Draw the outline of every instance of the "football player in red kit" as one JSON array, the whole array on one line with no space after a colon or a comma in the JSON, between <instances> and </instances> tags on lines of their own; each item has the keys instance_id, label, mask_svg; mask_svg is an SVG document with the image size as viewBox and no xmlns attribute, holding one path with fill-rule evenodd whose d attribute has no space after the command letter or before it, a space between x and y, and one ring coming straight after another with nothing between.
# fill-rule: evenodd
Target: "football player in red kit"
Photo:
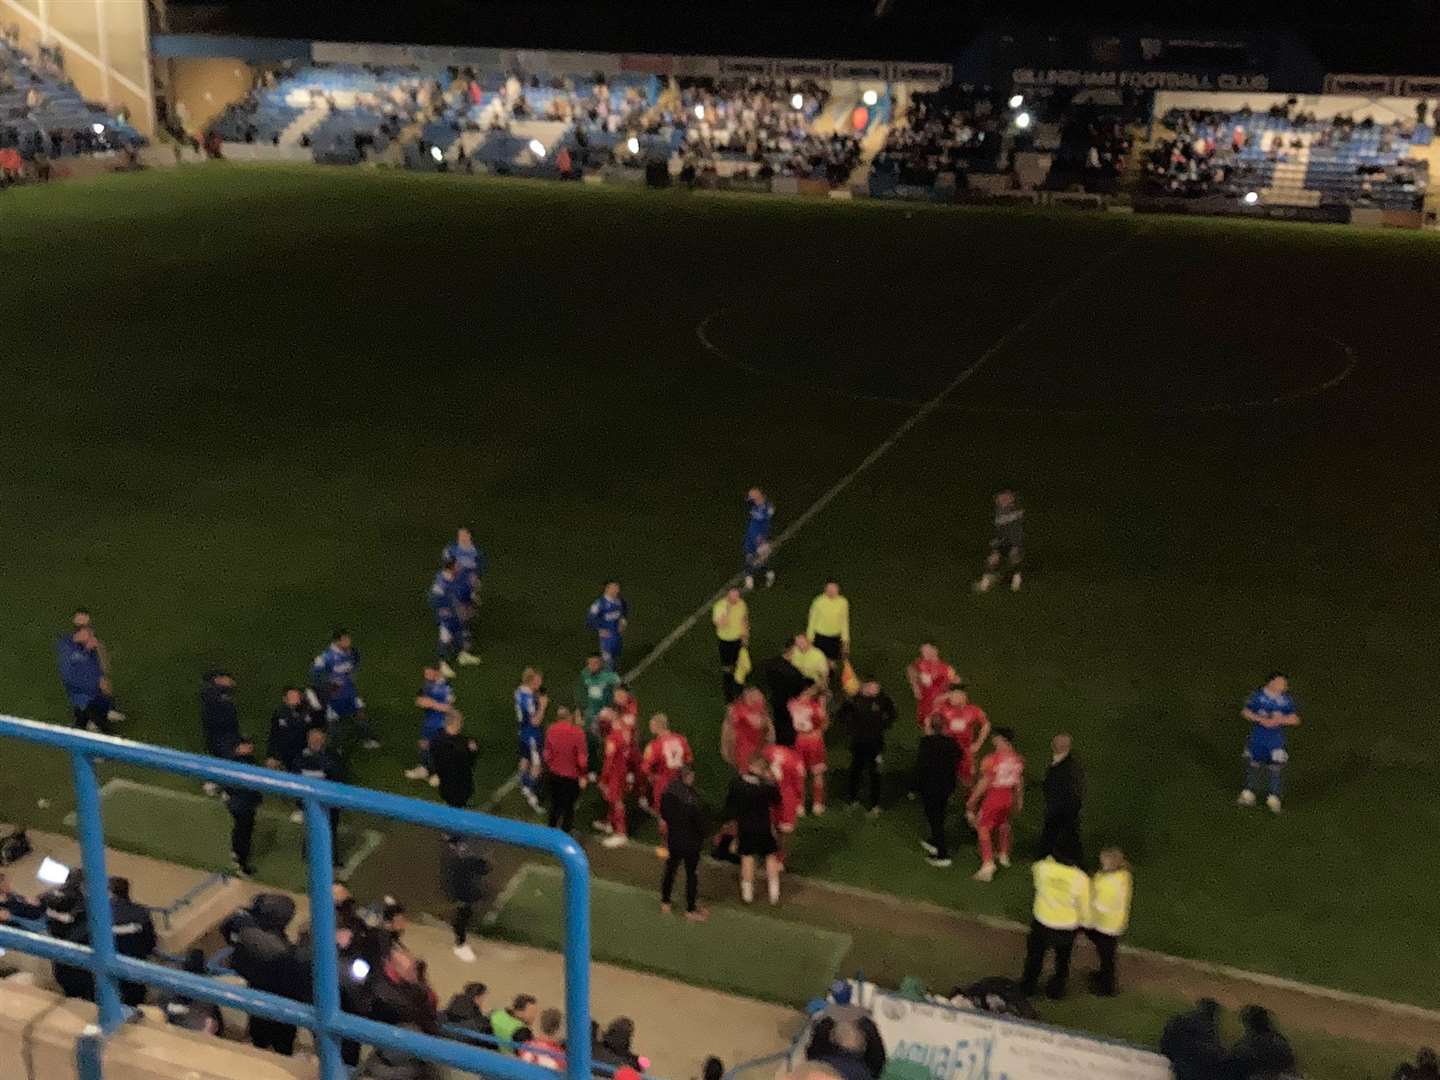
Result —
<instances>
[{"instance_id":1,"label":"football player in red kit","mask_svg":"<svg viewBox=\"0 0 1440 1080\"><path fill-rule=\"evenodd\" d=\"M775 742L775 729L763 694L757 687L747 687L739 698L728 707L722 729L721 750L723 759L743 774L748 764L765 746Z\"/></svg>"},{"instance_id":2,"label":"football player in red kit","mask_svg":"<svg viewBox=\"0 0 1440 1080\"><path fill-rule=\"evenodd\" d=\"M939 730L954 739L961 752L958 778L967 788L975 782L975 749L983 744L991 729L988 718L984 711L970 701L962 683L956 683L951 686L946 694L937 702L934 713L940 720Z\"/></svg>"},{"instance_id":3,"label":"football player in red kit","mask_svg":"<svg viewBox=\"0 0 1440 1080\"><path fill-rule=\"evenodd\" d=\"M917 725L923 729L927 719L935 711L935 706L951 685L959 681L959 676L953 667L942 659L936 646L930 643L921 644L919 657L908 666L907 674L911 688L917 703Z\"/></svg>"},{"instance_id":4,"label":"football player in red kit","mask_svg":"<svg viewBox=\"0 0 1440 1080\"><path fill-rule=\"evenodd\" d=\"M645 748L641 761L641 770L647 781L648 806L658 813L661 795L684 765L693 764L693 754L687 739L682 735L670 731L668 717L662 713L657 713L650 719L649 726L652 738Z\"/></svg>"},{"instance_id":5,"label":"football player in red kit","mask_svg":"<svg viewBox=\"0 0 1440 1080\"><path fill-rule=\"evenodd\" d=\"M817 815L825 813L825 788L826 754L824 735L828 722L826 711L826 691L823 684L813 683L787 704L796 735L795 747L812 781L812 812ZM797 813L802 816L805 812L803 796Z\"/></svg>"},{"instance_id":6,"label":"football player in red kit","mask_svg":"<svg viewBox=\"0 0 1440 1080\"><path fill-rule=\"evenodd\" d=\"M634 785L639 762L638 742L633 714L626 712L616 716L605 739L599 787L609 809L607 818L593 823L598 830L608 834L601 844L608 848L621 847L627 842L628 832L625 801Z\"/></svg>"},{"instance_id":7,"label":"football player in red kit","mask_svg":"<svg viewBox=\"0 0 1440 1080\"><path fill-rule=\"evenodd\" d=\"M778 856L783 869L786 859L787 836L794 832L797 820L802 810L805 790L806 766L799 752L793 748L771 743L760 752L769 765L774 779L780 790L781 798L780 804L772 808L772 820L778 835L779 845Z\"/></svg>"},{"instance_id":8,"label":"football player in red kit","mask_svg":"<svg viewBox=\"0 0 1440 1080\"><path fill-rule=\"evenodd\" d=\"M1011 819L1021 811L1023 804L1023 782L1024 760L1012 747L1013 731L1008 728L995 728L992 734L994 751L981 761L981 777L967 800L967 820L976 828L982 864L974 879L983 882L992 881L996 868L996 859L992 844L992 832L999 844L998 862L1001 867L1010 866Z\"/></svg>"}]
</instances>

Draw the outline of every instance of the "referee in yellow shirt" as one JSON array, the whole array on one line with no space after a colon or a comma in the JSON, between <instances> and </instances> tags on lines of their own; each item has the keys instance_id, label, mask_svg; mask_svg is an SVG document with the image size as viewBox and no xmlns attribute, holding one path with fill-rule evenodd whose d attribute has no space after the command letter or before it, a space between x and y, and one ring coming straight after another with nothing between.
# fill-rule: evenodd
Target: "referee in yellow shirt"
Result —
<instances>
[{"instance_id":1,"label":"referee in yellow shirt","mask_svg":"<svg viewBox=\"0 0 1440 1080\"><path fill-rule=\"evenodd\" d=\"M739 589L732 586L725 595L713 605L711 614L716 633L722 672L722 688L727 705L739 696L741 687L735 673L741 651L748 643L749 631L748 606Z\"/></svg>"},{"instance_id":2,"label":"referee in yellow shirt","mask_svg":"<svg viewBox=\"0 0 1440 1080\"><path fill-rule=\"evenodd\" d=\"M1091 917L1086 926L1086 934L1096 946L1100 964L1099 970L1091 977L1095 993L1101 996L1115 996L1118 992L1116 960L1120 938L1128 927L1133 889L1133 878L1127 861L1121 849L1110 847L1100 853L1100 869L1091 879Z\"/></svg>"},{"instance_id":3,"label":"referee in yellow shirt","mask_svg":"<svg viewBox=\"0 0 1440 1080\"><path fill-rule=\"evenodd\" d=\"M1054 853L1033 864L1032 871L1035 889L1033 912L1022 978L1022 990L1028 996L1035 995L1047 952L1053 950L1055 955L1054 972L1046 987L1047 997L1058 1000L1064 996L1076 932L1091 922L1090 904L1091 886L1089 878L1078 865L1079 857L1074 845L1062 843Z\"/></svg>"},{"instance_id":4,"label":"referee in yellow shirt","mask_svg":"<svg viewBox=\"0 0 1440 1080\"><path fill-rule=\"evenodd\" d=\"M841 593L839 583L830 579L825 585L823 592L815 597L810 607L806 633L810 640L829 659L832 671L839 671L844 658L848 655L850 642L849 602Z\"/></svg>"}]
</instances>

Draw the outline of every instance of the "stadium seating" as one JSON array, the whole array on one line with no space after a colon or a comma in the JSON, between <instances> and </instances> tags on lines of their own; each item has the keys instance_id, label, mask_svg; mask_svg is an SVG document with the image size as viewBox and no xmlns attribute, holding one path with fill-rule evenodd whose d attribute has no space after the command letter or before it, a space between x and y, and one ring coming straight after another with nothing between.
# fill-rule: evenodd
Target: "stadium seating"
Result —
<instances>
[{"instance_id":1,"label":"stadium seating","mask_svg":"<svg viewBox=\"0 0 1440 1080\"><path fill-rule=\"evenodd\" d=\"M1153 152L1148 170L1151 187L1172 194L1225 194L1241 196L1253 191L1257 199L1272 204L1298 206L1336 205L1398 210L1416 209L1428 186L1428 162L1412 156L1414 147L1429 145L1433 133L1427 125L1382 125L1341 116L1322 120L1310 115L1290 117L1284 109L1268 113L1201 113L1172 111L1161 121L1174 135L1161 141Z\"/></svg>"},{"instance_id":2,"label":"stadium seating","mask_svg":"<svg viewBox=\"0 0 1440 1080\"><path fill-rule=\"evenodd\" d=\"M113 151L143 145L146 139L123 119L115 118L100 106L85 101L69 81L41 66L11 44L0 41L0 149L17 150L27 160L42 152L52 158Z\"/></svg>"}]
</instances>

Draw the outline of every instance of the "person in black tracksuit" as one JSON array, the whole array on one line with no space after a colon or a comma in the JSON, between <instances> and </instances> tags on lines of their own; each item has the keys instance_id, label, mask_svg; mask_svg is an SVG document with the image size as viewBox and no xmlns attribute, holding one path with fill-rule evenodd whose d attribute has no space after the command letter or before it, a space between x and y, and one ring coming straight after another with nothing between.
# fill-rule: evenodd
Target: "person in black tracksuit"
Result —
<instances>
[{"instance_id":1,"label":"person in black tracksuit","mask_svg":"<svg viewBox=\"0 0 1440 1080\"><path fill-rule=\"evenodd\" d=\"M954 739L939 730L934 717L926 719L926 732L918 747L916 789L920 795L929 832L928 839L920 842L932 865L949 866L950 862L945 823L949 801L955 790L960 760L960 750Z\"/></svg>"},{"instance_id":2,"label":"person in black tracksuit","mask_svg":"<svg viewBox=\"0 0 1440 1080\"><path fill-rule=\"evenodd\" d=\"M251 861L251 849L256 815L262 800L261 792L248 787L234 786L225 788L223 797L232 819L231 846L233 867L243 876L252 876L254 871ZM241 763L254 764L254 745L249 738L242 736L234 748L233 759Z\"/></svg>"},{"instance_id":3,"label":"person in black tracksuit","mask_svg":"<svg viewBox=\"0 0 1440 1080\"><path fill-rule=\"evenodd\" d=\"M1072 738L1067 734L1057 734L1052 740L1052 761L1043 778L1044 817L1038 855L1043 858L1062 850L1073 851L1083 862L1083 851L1080 833L1080 817L1085 794L1085 774L1072 750Z\"/></svg>"},{"instance_id":4,"label":"person in black tracksuit","mask_svg":"<svg viewBox=\"0 0 1440 1080\"><path fill-rule=\"evenodd\" d=\"M306 733L309 727L316 726L312 712L307 704L302 690L296 687L287 687L283 693L282 701L272 713L265 753L267 767L293 772L294 764L305 747Z\"/></svg>"},{"instance_id":5,"label":"person in black tracksuit","mask_svg":"<svg viewBox=\"0 0 1440 1080\"><path fill-rule=\"evenodd\" d=\"M344 781L344 769L340 759L327 748L327 734L324 728L312 727L306 731L306 745L298 757L292 771L302 776L339 782ZM331 809L329 813L332 848L332 861L337 867L341 863L338 837L339 809Z\"/></svg>"},{"instance_id":6,"label":"person in black tracksuit","mask_svg":"<svg viewBox=\"0 0 1440 1080\"><path fill-rule=\"evenodd\" d=\"M130 897L130 882L122 877L111 877L109 884L112 913L112 931L117 955L145 961L151 958L158 944L158 939L149 908L132 901ZM145 1000L147 989L143 983L122 981L120 987L122 1003L135 1008Z\"/></svg>"},{"instance_id":7,"label":"person in black tracksuit","mask_svg":"<svg viewBox=\"0 0 1440 1080\"><path fill-rule=\"evenodd\" d=\"M695 773L692 767L684 766L662 793L659 810L664 825L667 855L661 883L661 897L662 911L669 912L673 886L678 868L683 865L686 879L686 916L693 921L701 921L708 917L707 913L697 907L698 889L698 865L708 834L704 807L695 788Z\"/></svg>"},{"instance_id":8,"label":"person in black tracksuit","mask_svg":"<svg viewBox=\"0 0 1440 1080\"><path fill-rule=\"evenodd\" d=\"M202 730L206 752L212 756L226 758L230 757L241 735L234 695L235 680L228 672L213 670L206 673L200 696Z\"/></svg>"},{"instance_id":9,"label":"person in black tracksuit","mask_svg":"<svg viewBox=\"0 0 1440 1080\"><path fill-rule=\"evenodd\" d=\"M462 734L463 719L457 711L446 716L442 732L430 740L431 773L439 779L438 789L442 800L451 807L462 808L467 806L474 794L474 771L479 752L477 743Z\"/></svg>"},{"instance_id":10,"label":"person in black tracksuit","mask_svg":"<svg viewBox=\"0 0 1440 1080\"><path fill-rule=\"evenodd\" d=\"M895 720L896 709L893 701L876 680L868 678L858 693L846 700L837 713L837 720L849 733L852 757L849 781L849 798L852 803L860 801L862 781L868 777L870 796L867 808L872 814L878 813L881 787L880 763L884 748L885 733Z\"/></svg>"},{"instance_id":11,"label":"person in black tracksuit","mask_svg":"<svg viewBox=\"0 0 1440 1080\"><path fill-rule=\"evenodd\" d=\"M467 962L473 961L474 955L466 943L467 931L473 917L474 905L483 897L483 882L491 867L479 839L467 836L446 837L442 860L442 884L446 896L457 905L451 924L454 934L456 955Z\"/></svg>"}]
</instances>

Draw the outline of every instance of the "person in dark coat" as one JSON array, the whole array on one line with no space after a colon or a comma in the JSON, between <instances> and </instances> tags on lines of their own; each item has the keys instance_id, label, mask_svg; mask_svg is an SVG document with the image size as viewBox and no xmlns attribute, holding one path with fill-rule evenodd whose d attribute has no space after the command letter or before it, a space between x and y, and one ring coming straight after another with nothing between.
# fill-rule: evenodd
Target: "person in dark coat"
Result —
<instances>
[{"instance_id":1,"label":"person in dark coat","mask_svg":"<svg viewBox=\"0 0 1440 1080\"><path fill-rule=\"evenodd\" d=\"M309 968L298 956L288 934L288 927L295 914L295 903L288 895L263 892L254 898L248 908L236 912L221 924L221 936L233 945L230 966L250 987L275 993L296 1000L307 1000L310 991L306 981ZM287 1056L293 1054L296 1031L294 1026L252 1014L248 1023L250 1041L259 1049L268 1049Z\"/></svg>"},{"instance_id":2,"label":"person in dark coat","mask_svg":"<svg viewBox=\"0 0 1440 1080\"><path fill-rule=\"evenodd\" d=\"M1393 1073L1392 1080L1440 1080L1440 1061L1434 1049L1423 1047L1418 1051L1415 1061L1403 1063Z\"/></svg>"},{"instance_id":3,"label":"person in dark coat","mask_svg":"<svg viewBox=\"0 0 1440 1080\"><path fill-rule=\"evenodd\" d=\"M823 1048L818 1055L807 1049L807 1058L834 1069L845 1080L879 1080L879 1073L872 1070L866 1059L866 1038L858 1024L849 1020L843 1020L831 1026Z\"/></svg>"},{"instance_id":4,"label":"person in dark coat","mask_svg":"<svg viewBox=\"0 0 1440 1080\"><path fill-rule=\"evenodd\" d=\"M592 1060L597 1063L610 1065L618 1069L627 1067L639 1071L643 1070L640 1059L632 1047L635 1028L634 1021L627 1017L620 1017L611 1022L606 1028L603 1035L592 1049Z\"/></svg>"},{"instance_id":5,"label":"person in dark coat","mask_svg":"<svg viewBox=\"0 0 1440 1080\"><path fill-rule=\"evenodd\" d=\"M925 719L925 731L917 751L916 789L920 797L928 828L928 838L920 841L929 863L937 867L951 866L945 823L949 802L955 790L962 753L955 740L940 730L938 718L933 716Z\"/></svg>"},{"instance_id":6,"label":"person in dark coat","mask_svg":"<svg viewBox=\"0 0 1440 1080\"><path fill-rule=\"evenodd\" d=\"M1165 1024L1160 1042L1160 1051L1170 1061L1175 1080L1216 1080L1224 1075L1220 1070L1225 1052L1219 1036L1219 1021L1220 1007L1214 999L1200 999L1192 1011L1171 1017Z\"/></svg>"},{"instance_id":7,"label":"person in dark coat","mask_svg":"<svg viewBox=\"0 0 1440 1080\"><path fill-rule=\"evenodd\" d=\"M852 803L859 802L863 780L868 777L870 796L867 808L871 816L878 815L881 789L880 763L884 748L885 733L894 722L896 715L894 702L875 679L869 678L862 684L859 693L846 700L837 712L837 720L849 734L852 755L849 782L849 798Z\"/></svg>"},{"instance_id":8,"label":"person in dark coat","mask_svg":"<svg viewBox=\"0 0 1440 1080\"><path fill-rule=\"evenodd\" d=\"M1062 849L1081 852L1083 862L1083 850L1080 837L1080 814L1086 791L1084 771L1072 751L1071 735L1061 733L1052 738L1052 761L1046 772L1042 787L1045 805L1044 820L1039 847L1039 857L1044 858Z\"/></svg>"},{"instance_id":9,"label":"person in dark coat","mask_svg":"<svg viewBox=\"0 0 1440 1080\"><path fill-rule=\"evenodd\" d=\"M490 864L484 853L481 840L468 836L446 837L442 860L442 886L447 897L457 905L451 924L455 940L454 953L463 963L474 963L476 956L467 942L467 931L473 916L474 905L483 897L483 882L490 869Z\"/></svg>"},{"instance_id":10,"label":"person in dark coat","mask_svg":"<svg viewBox=\"0 0 1440 1080\"><path fill-rule=\"evenodd\" d=\"M90 944L84 890L83 868L75 868L70 871L64 883L45 892L38 900L43 911L48 935L56 939L82 945ZM55 962L52 967L54 979L66 996L93 1000L94 992L93 978L87 970Z\"/></svg>"},{"instance_id":11,"label":"person in dark coat","mask_svg":"<svg viewBox=\"0 0 1440 1080\"><path fill-rule=\"evenodd\" d=\"M109 887L112 915L112 931L117 955L139 960L149 960L153 955L158 943L158 937L149 908L132 901L129 879L118 877L110 877ZM119 984L121 1000L127 1006L136 1007L145 1001L147 989L143 983L123 981Z\"/></svg>"},{"instance_id":12,"label":"person in dark coat","mask_svg":"<svg viewBox=\"0 0 1440 1080\"><path fill-rule=\"evenodd\" d=\"M1241 1010L1240 1019L1245 1033L1226 1055L1221 1075L1228 1080L1280 1080L1284 1077L1298 1073L1297 1059L1289 1042L1274 1026L1273 1017L1266 1008L1256 1005L1249 1005Z\"/></svg>"},{"instance_id":13,"label":"person in dark coat","mask_svg":"<svg viewBox=\"0 0 1440 1080\"><path fill-rule=\"evenodd\" d=\"M292 686L284 689L281 702L272 713L266 748L266 766L292 772L295 763L305 746L305 733L315 722L303 692L300 688Z\"/></svg>"},{"instance_id":14,"label":"person in dark coat","mask_svg":"<svg viewBox=\"0 0 1440 1080\"><path fill-rule=\"evenodd\" d=\"M306 733L306 746L297 759L292 771L302 776L342 783L345 778L344 767L341 759L328 748L328 735L326 729L321 727L310 727ZM338 867L341 863L338 839L338 826L341 812L337 809L330 809L329 814L333 864Z\"/></svg>"},{"instance_id":15,"label":"person in dark coat","mask_svg":"<svg viewBox=\"0 0 1440 1080\"><path fill-rule=\"evenodd\" d=\"M736 847L740 860L741 898L747 905L754 901L754 878L757 858L764 858L770 904L778 904L780 895L780 871L779 848L774 829L772 810L781 804L781 795L765 756L756 753L745 770L731 781L725 806L724 818L735 825Z\"/></svg>"},{"instance_id":16,"label":"person in dark coat","mask_svg":"<svg viewBox=\"0 0 1440 1080\"><path fill-rule=\"evenodd\" d=\"M200 694L201 727L206 753L214 757L229 758L241 736L238 713L234 697L235 681L229 673L221 670L206 671ZM220 795L219 785L207 781L204 785L205 793L213 797Z\"/></svg>"},{"instance_id":17,"label":"person in dark coat","mask_svg":"<svg viewBox=\"0 0 1440 1080\"><path fill-rule=\"evenodd\" d=\"M479 755L478 744L462 734L463 718L458 711L452 711L445 717L442 732L430 740L430 754L432 774L438 778L438 787L442 800L451 807L460 808L467 806L474 793L474 768Z\"/></svg>"},{"instance_id":18,"label":"person in dark coat","mask_svg":"<svg viewBox=\"0 0 1440 1080\"><path fill-rule=\"evenodd\" d=\"M231 843L232 865L241 877L249 877L255 873L251 860L251 848L256 817L263 795L257 790L242 786L231 786L224 789L223 798L232 819ZM255 764L253 741L242 735L233 750L234 760L247 764Z\"/></svg>"},{"instance_id":19,"label":"person in dark coat","mask_svg":"<svg viewBox=\"0 0 1440 1080\"><path fill-rule=\"evenodd\" d=\"M662 793L659 810L665 829L667 856L661 882L661 911L668 914L671 910L672 891L678 868L683 865L686 879L686 919L698 922L708 920L708 911L697 907L698 889L698 865L708 834L704 808L695 786L694 767L684 766Z\"/></svg>"},{"instance_id":20,"label":"person in dark coat","mask_svg":"<svg viewBox=\"0 0 1440 1080\"><path fill-rule=\"evenodd\" d=\"M799 696L812 682L785 657L781 655L765 661L760 668L758 681L765 689L775 730L775 740L779 745L794 746L795 733L788 709L789 701Z\"/></svg>"},{"instance_id":21,"label":"person in dark coat","mask_svg":"<svg viewBox=\"0 0 1440 1080\"><path fill-rule=\"evenodd\" d=\"M465 984L461 991L452 997L443 1010L442 1017L446 1023L464 1028L477 1034L488 1035L493 1031L489 1018L487 1003L488 988L485 983L476 981Z\"/></svg>"}]
</instances>

